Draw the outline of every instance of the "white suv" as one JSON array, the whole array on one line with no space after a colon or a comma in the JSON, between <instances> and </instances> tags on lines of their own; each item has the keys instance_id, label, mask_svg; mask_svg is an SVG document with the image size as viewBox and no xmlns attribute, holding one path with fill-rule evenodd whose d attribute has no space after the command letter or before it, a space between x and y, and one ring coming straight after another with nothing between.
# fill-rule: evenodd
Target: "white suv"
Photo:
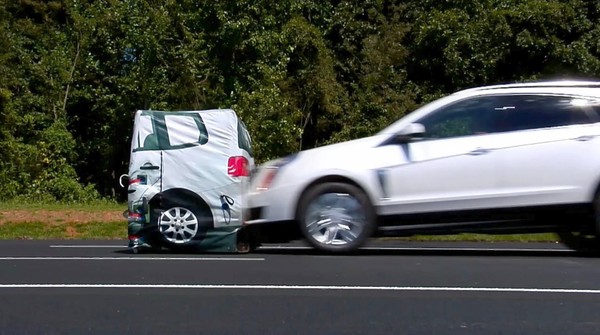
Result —
<instances>
[{"instance_id":1,"label":"white suv","mask_svg":"<svg viewBox=\"0 0 600 335\"><path fill-rule=\"evenodd\" d=\"M276 232L276 237L291 238L297 230L315 247L329 252L347 252L360 247L368 237L375 235L409 235L417 233L446 233L469 232L504 233L557 231L571 247L582 247L584 242L593 244L600 227L599 211L600 203L600 82L558 81L490 86L461 91L428 104L403 118L373 136L305 151L263 164L251 184L246 204L249 217L247 224L256 225L264 233Z\"/></svg>"}]
</instances>

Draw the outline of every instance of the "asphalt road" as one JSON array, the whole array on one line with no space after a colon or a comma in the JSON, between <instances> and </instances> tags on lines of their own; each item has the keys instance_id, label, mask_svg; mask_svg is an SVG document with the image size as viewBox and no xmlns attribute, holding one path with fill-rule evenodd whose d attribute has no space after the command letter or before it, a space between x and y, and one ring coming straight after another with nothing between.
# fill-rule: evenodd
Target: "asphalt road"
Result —
<instances>
[{"instance_id":1,"label":"asphalt road","mask_svg":"<svg viewBox=\"0 0 600 335\"><path fill-rule=\"evenodd\" d=\"M120 241L0 241L0 334L562 334L600 334L600 259L574 253L554 244L375 243L371 248L350 256L334 256L322 255L298 245L274 246L246 255L222 254L129 254Z\"/></svg>"}]
</instances>

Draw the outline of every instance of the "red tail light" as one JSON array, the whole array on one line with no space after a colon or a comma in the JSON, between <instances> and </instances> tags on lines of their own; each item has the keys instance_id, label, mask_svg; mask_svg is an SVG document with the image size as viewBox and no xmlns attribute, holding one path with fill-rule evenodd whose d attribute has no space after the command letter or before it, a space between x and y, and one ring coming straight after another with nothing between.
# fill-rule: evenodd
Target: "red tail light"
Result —
<instances>
[{"instance_id":1,"label":"red tail light","mask_svg":"<svg viewBox=\"0 0 600 335\"><path fill-rule=\"evenodd\" d=\"M131 185L134 184L141 183L142 180L139 178L135 178L137 179L133 179L129 180L129 184Z\"/></svg>"},{"instance_id":2,"label":"red tail light","mask_svg":"<svg viewBox=\"0 0 600 335\"><path fill-rule=\"evenodd\" d=\"M147 179L148 178L144 175L138 175L137 178L131 179L129 181L129 185L133 185L137 184L146 185Z\"/></svg>"},{"instance_id":3,"label":"red tail light","mask_svg":"<svg viewBox=\"0 0 600 335\"><path fill-rule=\"evenodd\" d=\"M229 158L228 163L227 171L230 176L237 177L248 176L250 175L249 166L249 162L247 158L243 156L235 156Z\"/></svg>"}]
</instances>

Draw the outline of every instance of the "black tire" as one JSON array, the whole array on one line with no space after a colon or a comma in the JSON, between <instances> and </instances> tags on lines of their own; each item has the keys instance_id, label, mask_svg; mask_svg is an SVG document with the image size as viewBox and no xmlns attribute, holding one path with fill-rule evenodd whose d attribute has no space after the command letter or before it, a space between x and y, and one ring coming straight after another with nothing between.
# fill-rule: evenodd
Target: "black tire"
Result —
<instances>
[{"instance_id":1,"label":"black tire","mask_svg":"<svg viewBox=\"0 0 600 335\"><path fill-rule=\"evenodd\" d=\"M237 234L237 253L249 253L254 251L261 246L260 237L256 228L257 227L247 227L247 226L240 229Z\"/></svg>"},{"instance_id":2,"label":"black tire","mask_svg":"<svg viewBox=\"0 0 600 335\"><path fill-rule=\"evenodd\" d=\"M595 196L592 205L592 217L587 220L583 220L583 223L572 227L567 227L563 230L558 232L558 235L562 243L571 249L578 251L596 253L600 253L600 191Z\"/></svg>"},{"instance_id":3,"label":"black tire","mask_svg":"<svg viewBox=\"0 0 600 335\"><path fill-rule=\"evenodd\" d=\"M208 206L202 202L182 196L175 195L162 201L161 208L155 210L152 219L157 225L157 233L160 238L162 245L172 250L183 251L189 251L205 237L207 231L214 227L212 215Z\"/></svg>"},{"instance_id":4,"label":"black tire","mask_svg":"<svg viewBox=\"0 0 600 335\"><path fill-rule=\"evenodd\" d=\"M564 245L573 250L583 252L598 252L600 249L598 238L595 234L586 233L584 229L579 230L569 229L557 232L560 240Z\"/></svg>"},{"instance_id":5,"label":"black tire","mask_svg":"<svg viewBox=\"0 0 600 335\"><path fill-rule=\"evenodd\" d=\"M375 215L374 210L366 194L356 186L344 183L326 183L316 185L308 190L300 200L297 213L297 219L302 233L308 242L317 249L330 253L346 253L354 251L364 244L367 239L371 236L375 228Z\"/></svg>"}]
</instances>

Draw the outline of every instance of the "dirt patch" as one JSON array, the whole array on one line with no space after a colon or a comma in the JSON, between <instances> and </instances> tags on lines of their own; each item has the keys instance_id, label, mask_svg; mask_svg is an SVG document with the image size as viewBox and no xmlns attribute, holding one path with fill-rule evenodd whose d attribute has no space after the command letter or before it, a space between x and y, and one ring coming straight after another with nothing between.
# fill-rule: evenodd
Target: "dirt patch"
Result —
<instances>
[{"instance_id":1,"label":"dirt patch","mask_svg":"<svg viewBox=\"0 0 600 335\"><path fill-rule=\"evenodd\" d=\"M102 222L110 222L123 221L125 220L122 215L122 211L93 211L71 210L62 210L58 211L48 210L5 210L0 212L0 225L7 223L36 222L41 222L49 224L79 223Z\"/></svg>"},{"instance_id":2,"label":"dirt patch","mask_svg":"<svg viewBox=\"0 0 600 335\"><path fill-rule=\"evenodd\" d=\"M67 226L66 229L65 234L67 238L77 238L81 235L80 234L77 230L77 229L71 226Z\"/></svg>"}]
</instances>

